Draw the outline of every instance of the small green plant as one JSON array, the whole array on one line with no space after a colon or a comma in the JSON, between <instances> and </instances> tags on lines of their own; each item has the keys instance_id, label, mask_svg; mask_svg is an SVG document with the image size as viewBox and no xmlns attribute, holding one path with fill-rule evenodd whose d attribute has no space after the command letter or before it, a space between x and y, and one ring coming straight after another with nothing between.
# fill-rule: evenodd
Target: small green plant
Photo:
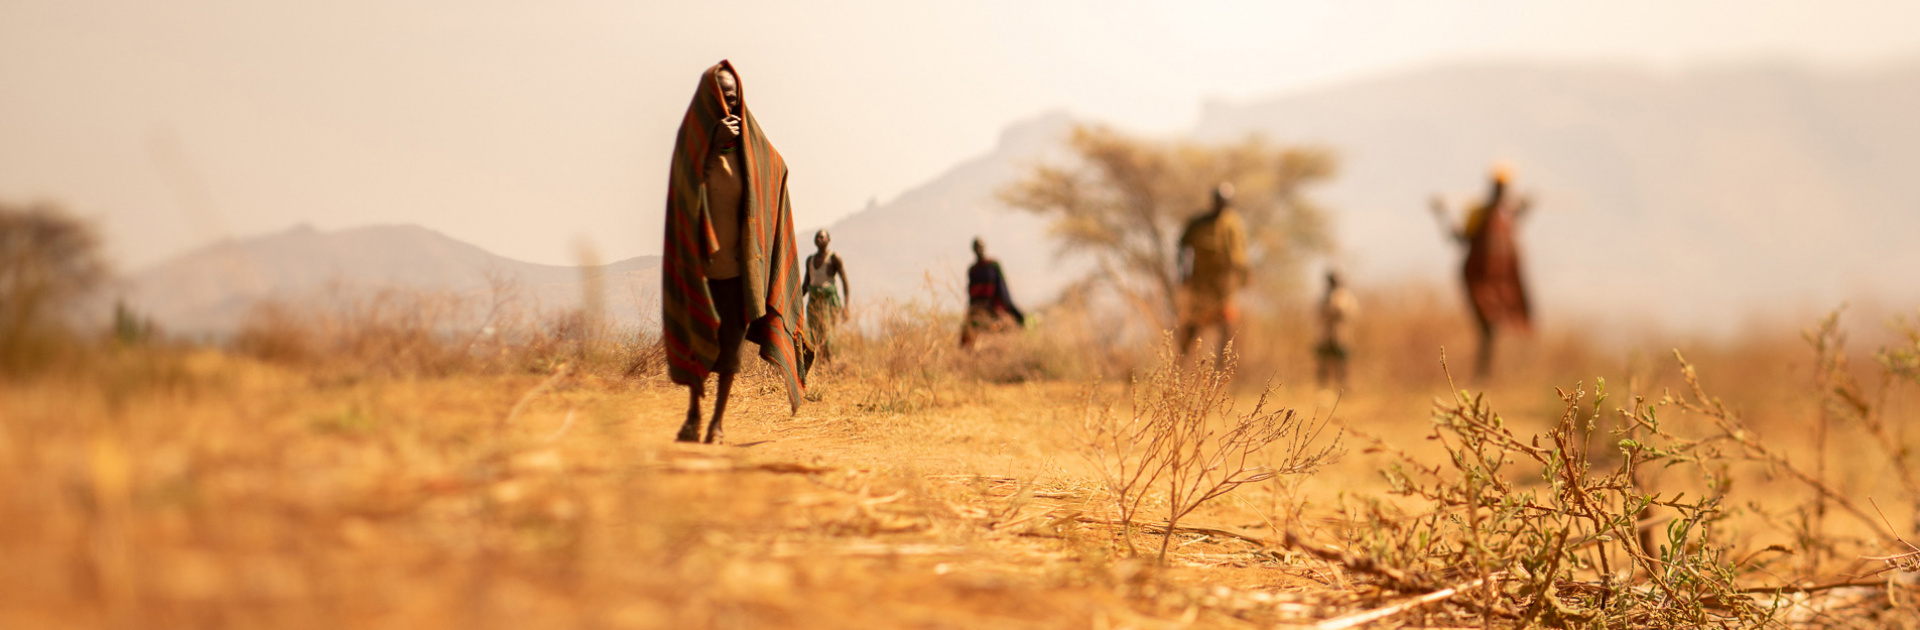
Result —
<instances>
[{"instance_id":1,"label":"small green plant","mask_svg":"<svg viewBox=\"0 0 1920 630\"><path fill-rule=\"evenodd\" d=\"M1888 372L1911 383L1920 384L1920 320L1912 320L1900 316L1890 323L1890 327L1902 337L1902 345L1882 349L1876 356Z\"/></svg>"},{"instance_id":2,"label":"small green plant","mask_svg":"<svg viewBox=\"0 0 1920 630\"><path fill-rule=\"evenodd\" d=\"M111 333L115 344L123 347L142 346L153 340L156 335L156 326L152 319L136 312L123 301L115 301Z\"/></svg>"},{"instance_id":3,"label":"small green plant","mask_svg":"<svg viewBox=\"0 0 1920 630\"><path fill-rule=\"evenodd\" d=\"M1765 443L1733 410L1706 392L1693 366L1675 352L1686 389L1651 401L1639 395L1618 410L1609 470L1595 464L1583 437L1596 430L1607 398L1606 381L1557 391L1564 407L1558 421L1543 434L1521 437L1483 395L1464 391L1435 402L1430 436L1446 448L1446 462L1428 465L1376 438L1366 451L1390 456L1384 473L1394 492L1427 505L1411 515L1382 501L1370 501L1353 518L1344 549L1318 545L1290 532L1286 544L1375 578L1389 591L1422 594L1421 603L1448 601L1455 621L1519 627L1766 627L1815 614L1831 605L1808 605L1809 598L1834 589L1886 584L1834 573L1818 560L1845 544L1861 549L1897 542L1858 501ZM1740 514L1766 519L1759 506L1732 496L1733 466L1758 466L1807 490L1796 529L1797 550L1775 544L1759 550L1739 550L1730 520ZM1837 330L1831 317L1809 336L1827 373L1819 379L1826 404L1858 399L1851 378L1840 378ZM1886 540L1859 540L1817 532L1808 515L1829 504ZM1657 492L1648 479L1660 473L1692 480L1688 490ZM1911 554L1860 557L1909 571ZM1791 556L1814 556L1795 572L1778 560ZM1705 422L1679 430L1670 415L1685 415ZM1904 470L1900 451L1888 454ZM1871 417L1863 405L1853 412Z\"/></svg>"},{"instance_id":4,"label":"small green plant","mask_svg":"<svg viewBox=\"0 0 1920 630\"><path fill-rule=\"evenodd\" d=\"M1735 586L1728 544L1717 538L1715 528L1726 516L1727 475L1708 442L1678 440L1662 430L1657 408L1637 400L1627 413L1632 422L1615 437L1622 456L1612 472L1595 473L1581 436L1593 430L1606 397L1604 380L1590 393L1581 386L1558 391L1565 408L1557 424L1545 434L1521 439L1482 395L1463 391L1435 404L1431 439L1443 442L1450 456L1443 466L1422 465L1403 455L1385 473L1397 492L1434 503L1433 511L1406 520L1375 510L1356 541L1375 559L1399 569L1403 589L1428 591L1468 581L1478 586L1461 594L1467 608L1487 622L1500 617L1521 625L1634 627L1657 625L1756 623L1766 615ZM1691 498L1646 492L1637 481L1642 466L1696 465L1708 492ZM1514 481L1516 465L1524 460L1539 468L1536 485ZM1650 517L1655 506L1674 512L1663 529Z\"/></svg>"}]
</instances>

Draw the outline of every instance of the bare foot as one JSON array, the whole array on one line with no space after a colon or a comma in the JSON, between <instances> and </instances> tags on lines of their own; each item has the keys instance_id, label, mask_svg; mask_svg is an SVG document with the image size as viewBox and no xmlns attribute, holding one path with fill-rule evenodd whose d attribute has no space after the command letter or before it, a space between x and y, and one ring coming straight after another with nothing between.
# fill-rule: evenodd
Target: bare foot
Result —
<instances>
[{"instance_id":1,"label":"bare foot","mask_svg":"<svg viewBox=\"0 0 1920 630\"><path fill-rule=\"evenodd\" d=\"M677 436L676 441L690 443L698 443L700 436L699 426L700 420L697 409L689 411L687 419L679 431Z\"/></svg>"}]
</instances>

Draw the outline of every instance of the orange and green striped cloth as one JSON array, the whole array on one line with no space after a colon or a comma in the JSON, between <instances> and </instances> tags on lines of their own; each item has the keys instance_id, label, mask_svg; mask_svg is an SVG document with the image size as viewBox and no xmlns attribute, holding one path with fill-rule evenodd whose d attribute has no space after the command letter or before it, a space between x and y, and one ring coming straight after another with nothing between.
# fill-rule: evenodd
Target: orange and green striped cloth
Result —
<instances>
[{"instance_id":1,"label":"orange and green striped cloth","mask_svg":"<svg viewBox=\"0 0 1920 630\"><path fill-rule=\"evenodd\" d=\"M746 210L741 247L749 339L759 345L761 357L776 368L785 381L792 409L797 412L804 395L805 370L799 360L805 322L794 242L791 207L787 189L788 169L781 155L772 146L745 103L744 84L729 62L724 60L705 71L679 130L671 162L662 269L663 333L671 381L686 385L703 384L719 353L719 316L705 278L706 260L719 249L707 209L704 171L715 125L727 114L717 77L722 69L733 73L740 93Z\"/></svg>"}]
</instances>

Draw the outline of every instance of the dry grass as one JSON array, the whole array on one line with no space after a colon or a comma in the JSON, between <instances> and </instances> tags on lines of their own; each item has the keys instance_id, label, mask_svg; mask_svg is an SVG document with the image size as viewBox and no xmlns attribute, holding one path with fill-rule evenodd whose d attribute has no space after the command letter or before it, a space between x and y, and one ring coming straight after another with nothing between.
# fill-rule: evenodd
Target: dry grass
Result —
<instances>
[{"instance_id":1,"label":"dry grass","mask_svg":"<svg viewBox=\"0 0 1920 630\"><path fill-rule=\"evenodd\" d=\"M522 300L512 284L496 280L490 290L480 295L406 289L353 289L335 286L317 299L263 301L251 310L229 346L239 354L339 379L440 377L458 374L529 372L549 373L563 362L607 376L650 373L664 368L664 351L654 331L622 329L594 312L594 308L552 309Z\"/></svg>"},{"instance_id":2,"label":"dry grass","mask_svg":"<svg viewBox=\"0 0 1920 630\"><path fill-rule=\"evenodd\" d=\"M1098 473L1112 505L1123 542L1129 552L1138 555L1132 535L1148 507L1157 505L1164 516L1156 560L1164 562L1182 518L1246 485L1290 475L1310 475L1340 456L1339 435L1326 436L1329 418L1303 418L1295 410L1269 407L1270 385L1245 412L1238 411L1229 390L1237 363L1229 347L1218 368L1205 361L1190 367L1179 362L1170 334L1162 343L1159 366L1129 386L1131 409L1118 413L1111 403L1099 403L1097 394L1089 395L1089 408L1074 437Z\"/></svg>"},{"instance_id":3,"label":"dry grass","mask_svg":"<svg viewBox=\"0 0 1920 630\"><path fill-rule=\"evenodd\" d=\"M1058 335L1011 334L970 355L957 350L957 317L903 307L846 344L842 362L816 372L807 407L790 416L776 378L755 367L745 375L729 413L732 447L672 445L684 402L639 335L580 334L540 317L491 342L446 335L422 308L345 308L332 324L287 323L233 349L141 345L98 349L83 367L0 384L0 617L5 628L132 627L1257 627L1322 621L1385 606L1384 625L1912 627L1919 623L1909 574L1861 557L1901 554L1916 517L1904 422L1915 410L1914 337L1850 364L1839 324L1717 347L1681 344L1692 371L1662 353L1609 351L1554 336L1515 346L1506 376L1458 392L1440 370L1437 347L1466 349L1466 327L1447 301L1370 302L1348 394L1337 397L1303 386L1311 368L1298 324L1250 325L1240 381L1246 389L1278 376L1270 402L1379 441L1310 476L1259 480L1201 505L1175 523L1140 523L1169 541L1165 564L1130 557L1099 473L1075 453L1089 382L1122 383L1159 365L1130 348L1101 346L1072 312L1037 318Z\"/></svg>"}]
</instances>

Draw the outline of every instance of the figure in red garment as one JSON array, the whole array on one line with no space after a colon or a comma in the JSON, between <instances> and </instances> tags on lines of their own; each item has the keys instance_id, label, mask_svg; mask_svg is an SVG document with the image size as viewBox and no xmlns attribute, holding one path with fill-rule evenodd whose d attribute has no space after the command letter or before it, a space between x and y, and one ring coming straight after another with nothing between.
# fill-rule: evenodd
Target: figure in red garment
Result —
<instances>
[{"instance_id":1,"label":"figure in red garment","mask_svg":"<svg viewBox=\"0 0 1920 630\"><path fill-rule=\"evenodd\" d=\"M1448 235L1468 252L1462 267L1462 278L1479 331L1479 347L1475 365L1476 376L1484 378L1492 374L1496 338L1504 332L1529 333L1533 325L1530 306L1522 276L1520 259L1516 241L1517 224L1530 208L1531 200L1510 192L1510 168L1498 164L1493 171L1487 198L1469 212L1463 224L1454 223L1444 202L1436 195L1430 207Z\"/></svg>"}]
</instances>

